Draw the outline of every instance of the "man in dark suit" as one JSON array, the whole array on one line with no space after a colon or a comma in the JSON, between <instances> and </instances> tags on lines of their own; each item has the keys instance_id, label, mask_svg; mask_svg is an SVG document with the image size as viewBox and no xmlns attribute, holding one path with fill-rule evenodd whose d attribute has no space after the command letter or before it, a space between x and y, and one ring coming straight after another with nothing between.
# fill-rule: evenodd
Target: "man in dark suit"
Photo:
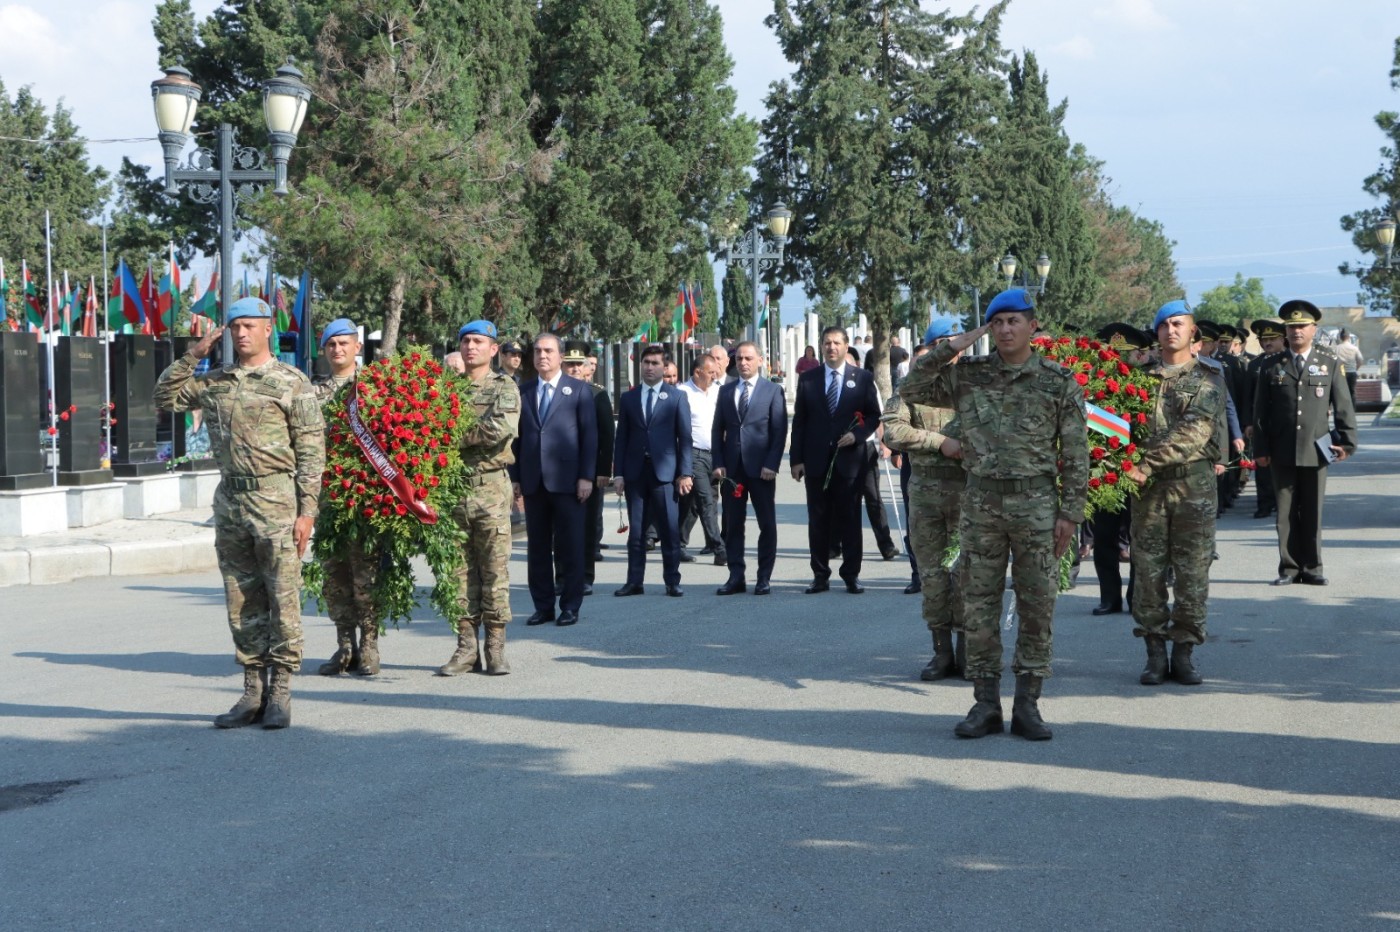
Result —
<instances>
[{"instance_id":1,"label":"man in dark suit","mask_svg":"<svg viewBox=\"0 0 1400 932\"><path fill-rule=\"evenodd\" d=\"M584 597L591 595L599 552L598 543L602 527L602 516L607 489L611 482L615 423L612 405L607 392L593 381L594 362L589 355L591 345L586 341L566 341L563 359L564 374L587 383L592 391L598 440L598 448L595 485L589 500L585 505L584 558ZM556 564L556 590L562 590L562 577Z\"/></svg>"},{"instance_id":2,"label":"man in dark suit","mask_svg":"<svg viewBox=\"0 0 1400 932\"><path fill-rule=\"evenodd\" d=\"M1276 586L1295 583L1326 586L1321 555L1322 510L1329 458L1340 462L1355 452L1357 437L1355 413L1339 360L1329 349L1313 343L1321 313L1311 302L1295 299L1283 303L1279 315L1286 326L1287 349L1264 360L1255 389L1254 439L1257 464L1271 467L1278 512L1276 525L1280 558ZM1336 426L1329 428L1329 410Z\"/></svg>"},{"instance_id":3,"label":"man in dark suit","mask_svg":"<svg viewBox=\"0 0 1400 932\"><path fill-rule=\"evenodd\" d=\"M692 443L689 405L685 393L664 382L665 348L655 343L644 350L639 363L642 383L619 398L619 413L613 459L619 474L614 479L615 490L626 495L629 515L628 568L626 583L613 594L617 596L642 595L646 556L644 530L650 522L657 530L663 562L663 579L668 597L682 597L680 582L679 498L690 493L692 485Z\"/></svg>"},{"instance_id":4,"label":"man in dark suit","mask_svg":"<svg viewBox=\"0 0 1400 932\"><path fill-rule=\"evenodd\" d=\"M848 362L849 341L843 327L827 327L821 336L824 365L799 376L796 392L790 458L793 479L805 481L808 512L808 533L813 582L805 591L810 594L829 590L831 543L840 541L842 561L839 571L849 593L858 594L865 591L859 579L863 553L862 528L859 511L863 481L868 462L863 453L866 441L879 424L881 409L872 374Z\"/></svg>"},{"instance_id":5,"label":"man in dark suit","mask_svg":"<svg viewBox=\"0 0 1400 932\"><path fill-rule=\"evenodd\" d=\"M1271 355L1284 351L1286 344L1286 327L1281 319L1265 318L1253 321L1250 328L1257 337L1261 348L1261 353L1248 362L1244 411L1248 422L1245 431L1252 444L1251 453L1257 452L1258 446L1254 439L1255 432L1253 415L1259 374ZM1271 517L1277 509L1273 486L1272 471L1267 465L1261 465L1256 461L1255 481L1256 493L1256 508L1253 517L1257 519Z\"/></svg>"},{"instance_id":6,"label":"man in dark suit","mask_svg":"<svg viewBox=\"0 0 1400 932\"><path fill-rule=\"evenodd\" d=\"M759 528L755 595L769 595L772 570L776 557L777 530L775 498L776 479L787 436L787 413L784 393L778 385L758 377L762 360L755 342L742 342L734 350L737 379L723 386L718 395L712 431L713 474L724 515L724 541L730 576L716 594L727 595L745 592L744 526L748 505L751 501Z\"/></svg>"},{"instance_id":7,"label":"man in dark suit","mask_svg":"<svg viewBox=\"0 0 1400 932\"><path fill-rule=\"evenodd\" d=\"M532 352L537 377L522 384L519 438L514 443L515 461L509 470L516 495L524 495L526 521L529 589L535 610L526 625L536 625L556 620L554 567L557 560L562 583L557 624L563 627L577 622L584 586L584 514L596 474L598 442L594 398L588 384L561 373L562 345L555 333L539 333Z\"/></svg>"}]
</instances>

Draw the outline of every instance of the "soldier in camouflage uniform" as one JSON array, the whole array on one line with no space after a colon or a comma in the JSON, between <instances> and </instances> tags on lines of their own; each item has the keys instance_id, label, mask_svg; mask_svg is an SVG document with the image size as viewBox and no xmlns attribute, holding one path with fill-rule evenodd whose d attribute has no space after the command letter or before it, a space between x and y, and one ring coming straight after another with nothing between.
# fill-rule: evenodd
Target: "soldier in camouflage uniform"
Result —
<instances>
[{"instance_id":1,"label":"soldier in camouflage uniform","mask_svg":"<svg viewBox=\"0 0 1400 932\"><path fill-rule=\"evenodd\" d=\"M348 541L344 553L325 562L323 592L330 617L337 630L337 650L327 663L322 664L318 671L321 675L332 676L351 670L360 675L371 676L380 673L380 657L378 647L379 625L375 617L372 593L380 568L377 555L369 554L355 541ZM361 351L358 327L350 319L340 318L328 324L321 335L320 346L331 367L330 375L316 384L317 396L325 406L345 387L354 381L357 373L357 358Z\"/></svg>"},{"instance_id":2,"label":"soldier in camouflage uniform","mask_svg":"<svg viewBox=\"0 0 1400 932\"><path fill-rule=\"evenodd\" d=\"M1132 557L1135 591L1132 607L1135 636L1144 638L1148 659L1139 681L1145 685L1160 685L1169 674L1166 640L1173 641L1169 675L1179 683L1194 686L1202 681L1192 662L1193 647L1204 642L1209 575L1214 549L1217 499L1215 465L1221 455L1227 388L1219 371L1203 366L1190 350L1196 322L1186 301L1172 301L1160 308L1154 321L1161 358L1144 370L1159 380L1147 439L1139 445L1143 457L1126 475L1144 489L1133 506ZM1174 573L1174 604L1168 606L1168 575Z\"/></svg>"},{"instance_id":3,"label":"soldier in camouflage uniform","mask_svg":"<svg viewBox=\"0 0 1400 932\"><path fill-rule=\"evenodd\" d=\"M264 728L282 728L290 725L290 679L301 663L303 643L300 615L301 560L313 530L325 457L323 413L315 392L305 374L276 360L270 352L271 308L258 298L245 298L231 305L227 316L237 360L198 377L194 370L224 331L217 327L161 375L154 395L157 407L175 412L202 408L221 479L214 501L216 554L225 587L229 622L238 663L244 667L244 694L229 712L214 719L217 727L241 727L261 719Z\"/></svg>"},{"instance_id":4,"label":"soldier in camouflage uniform","mask_svg":"<svg viewBox=\"0 0 1400 932\"><path fill-rule=\"evenodd\" d=\"M469 495L457 504L452 514L467 534L464 563L459 573L460 596L468 614L457 621L458 646L449 661L439 669L439 675L450 676L481 668L490 676L510 673L505 654L505 626L511 619L508 570L512 538L511 527L512 484L505 468L513 462L512 443L518 435L521 401L518 387L511 376L491 369L498 352L497 329L490 321L478 320L464 325L459 332L459 348L467 375L475 384L470 400L477 416L474 426L461 442L460 450L464 463L473 470ZM483 624L486 630L485 651L479 651L478 633Z\"/></svg>"},{"instance_id":5,"label":"soldier in camouflage uniform","mask_svg":"<svg viewBox=\"0 0 1400 932\"><path fill-rule=\"evenodd\" d=\"M1050 675L1053 612L1058 589L1058 560L1075 538L1085 511L1089 465L1083 393L1068 370L1032 351L1030 341L1037 327L1033 303L1023 289L1011 289L996 296L988 305L983 326L942 342L913 368L899 389L906 403L952 407L957 415L960 439L947 438L940 449L945 457L961 458L968 472L959 527L961 552L966 564L963 598L967 636L967 677L973 681L976 703L954 732L960 737L977 738L1004 729L999 686L1002 664L1000 626L1008 554L1013 558L1012 573L1020 622L1012 668L1018 679L1010 731L1034 741L1053 737L1037 708L1043 679ZM951 364L960 352L990 330L997 351Z\"/></svg>"},{"instance_id":6,"label":"soldier in camouflage uniform","mask_svg":"<svg viewBox=\"0 0 1400 932\"><path fill-rule=\"evenodd\" d=\"M956 569L944 569L944 558L956 535L961 512L960 502L966 478L960 461L944 457L939 450L946 438L943 432L953 417L953 410L906 402L898 391L886 404L882 418L885 445L910 457L909 503L910 525L908 538L919 574L923 618L932 635L934 654L919 676L924 680L933 682L961 674L965 659L962 603L954 581ZM960 331L956 322L944 320L929 325L922 345L915 350L916 360L938 343Z\"/></svg>"}]
</instances>

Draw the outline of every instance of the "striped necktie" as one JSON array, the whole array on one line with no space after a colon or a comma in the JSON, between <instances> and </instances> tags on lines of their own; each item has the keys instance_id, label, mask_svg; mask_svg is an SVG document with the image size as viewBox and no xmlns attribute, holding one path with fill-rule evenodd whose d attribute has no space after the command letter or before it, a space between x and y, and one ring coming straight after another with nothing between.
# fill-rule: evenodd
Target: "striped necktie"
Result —
<instances>
[{"instance_id":1,"label":"striped necktie","mask_svg":"<svg viewBox=\"0 0 1400 932\"><path fill-rule=\"evenodd\" d=\"M749 384L746 380L741 383L741 389L738 404L738 412L740 420L742 423L748 409L750 388Z\"/></svg>"},{"instance_id":2,"label":"striped necktie","mask_svg":"<svg viewBox=\"0 0 1400 932\"><path fill-rule=\"evenodd\" d=\"M840 375L839 370L829 370L830 376L828 387L826 393L826 400L829 411L833 416L838 405L839 391L839 381Z\"/></svg>"}]
</instances>

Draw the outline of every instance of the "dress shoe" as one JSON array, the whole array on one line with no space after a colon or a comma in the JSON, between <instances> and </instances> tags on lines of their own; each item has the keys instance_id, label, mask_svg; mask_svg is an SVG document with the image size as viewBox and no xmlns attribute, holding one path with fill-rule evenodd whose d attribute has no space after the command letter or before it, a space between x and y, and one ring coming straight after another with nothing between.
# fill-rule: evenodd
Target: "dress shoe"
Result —
<instances>
[{"instance_id":1,"label":"dress shoe","mask_svg":"<svg viewBox=\"0 0 1400 932\"><path fill-rule=\"evenodd\" d=\"M742 580L730 580L716 590L717 595L724 596L746 592L747 588L746 583Z\"/></svg>"},{"instance_id":2,"label":"dress shoe","mask_svg":"<svg viewBox=\"0 0 1400 932\"><path fill-rule=\"evenodd\" d=\"M881 550L883 560L887 562L893 560L900 555L900 551L893 546Z\"/></svg>"},{"instance_id":3,"label":"dress shoe","mask_svg":"<svg viewBox=\"0 0 1400 932\"><path fill-rule=\"evenodd\" d=\"M617 597L622 597L640 595L644 594L644 586L641 584L627 583L613 593Z\"/></svg>"},{"instance_id":4,"label":"dress shoe","mask_svg":"<svg viewBox=\"0 0 1400 932\"><path fill-rule=\"evenodd\" d=\"M714 550L712 546L707 545L697 553L700 555L705 556L714 555Z\"/></svg>"},{"instance_id":5,"label":"dress shoe","mask_svg":"<svg viewBox=\"0 0 1400 932\"><path fill-rule=\"evenodd\" d=\"M551 610L549 611L537 611L530 616L526 622L526 626L533 626L547 623L555 620L555 613Z\"/></svg>"},{"instance_id":6,"label":"dress shoe","mask_svg":"<svg viewBox=\"0 0 1400 932\"><path fill-rule=\"evenodd\" d=\"M1311 573L1300 573L1296 581L1302 584L1317 586L1324 586L1328 585L1328 581L1325 577Z\"/></svg>"},{"instance_id":7,"label":"dress shoe","mask_svg":"<svg viewBox=\"0 0 1400 932\"><path fill-rule=\"evenodd\" d=\"M593 558L594 562L600 562L604 560L604 558L601 551L595 550L593 554Z\"/></svg>"},{"instance_id":8,"label":"dress shoe","mask_svg":"<svg viewBox=\"0 0 1400 932\"><path fill-rule=\"evenodd\" d=\"M713 564L717 566L726 567L728 566L727 554L719 554L714 556Z\"/></svg>"},{"instance_id":9,"label":"dress shoe","mask_svg":"<svg viewBox=\"0 0 1400 932\"><path fill-rule=\"evenodd\" d=\"M865 588L860 582L858 578L847 580L845 582L846 591L851 594L864 594Z\"/></svg>"},{"instance_id":10,"label":"dress shoe","mask_svg":"<svg viewBox=\"0 0 1400 932\"><path fill-rule=\"evenodd\" d=\"M1271 585L1276 586L1283 586L1292 585L1295 581L1294 577L1286 575L1281 575L1272 582Z\"/></svg>"},{"instance_id":11,"label":"dress shoe","mask_svg":"<svg viewBox=\"0 0 1400 932\"><path fill-rule=\"evenodd\" d=\"M601 550L610 549L610 545L606 543L601 543L601 542L596 545Z\"/></svg>"},{"instance_id":12,"label":"dress shoe","mask_svg":"<svg viewBox=\"0 0 1400 932\"><path fill-rule=\"evenodd\" d=\"M678 586L667 586L665 593L667 597L679 598L684 595L683 590Z\"/></svg>"},{"instance_id":13,"label":"dress shoe","mask_svg":"<svg viewBox=\"0 0 1400 932\"><path fill-rule=\"evenodd\" d=\"M659 544L657 540L647 540L645 543L645 552L653 552L658 548Z\"/></svg>"},{"instance_id":14,"label":"dress shoe","mask_svg":"<svg viewBox=\"0 0 1400 932\"><path fill-rule=\"evenodd\" d=\"M1276 509L1259 509L1254 513L1253 517L1257 519L1272 517L1276 512Z\"/></svg>"},{"instance_id":15,"label":"dress shoe","mask_svg":"<svg viewBox=\"0 0 1400 932\"><path fill-rule=\"evenodd\" d=\"M914 579L904 588L903 593L907 595L921 593L922 589L922 585L920 580Z\"/></svg>"},{"instance_id":16,"label":"dress shoe","mask_svg":"<svg viewBox=\"0 0 1400 932\"><path fill-rule=\"evenodd\" d=\"M758 582L754 588L753 593L758 596L770 595L771 591L771 587L769 581L761 581L763 582Z\"/></svg>"},{"instance_id":17,"label":"dress shoe","mask_svg":"<svg viewBox=\"0 0 1400 932\"><path fill-rule=\"evenodd\" d=\"M585 597L593 595L593 588L592 584L586 582L583 587L582 594Z\"/></svg>"},{"instance_id":18,"label":"dress shoe","mask_svg":"<svg viewBox=\"0 0 1400 932\"><path fill-rule=\"evenodd\" d=\"M1121 604L1113 604L1101 602L1097 607L1092 610L1091 614L1095 616L1103 616L1113 614L1121 613L1123 609Z\"/></svg>"},{"instance_id":19,"label":"dress shoe","mask_svg":"<svg viewBox=\"0 0 1400 932\"><path fill-rule=\"evenodd\" d=\"M682 563L692 563L696 562L696 557L681 549L678 560Z\"/></svg>"},{"instance_id":20,"label":"dress shoe","mask_svg":"<svg viewBox=\"0 0 1400 932\"><path fill-rule=\"evenodd\" d=\"M814 582L804 589L804 594L810 594L823 593L829 591L830 586L827 580L814 580Z\"/></svg>"},{"instance_id":21,"label":"dress shoe","mask_svg":"<svg viewBox=\"0 0 1400 932\"><path fill-rule=\"evenodd\" d=\"M570 626L575 624L579 621L577 612L571 611L561 611L556 624L558 626Z\"/></svg>"}]
</instances>

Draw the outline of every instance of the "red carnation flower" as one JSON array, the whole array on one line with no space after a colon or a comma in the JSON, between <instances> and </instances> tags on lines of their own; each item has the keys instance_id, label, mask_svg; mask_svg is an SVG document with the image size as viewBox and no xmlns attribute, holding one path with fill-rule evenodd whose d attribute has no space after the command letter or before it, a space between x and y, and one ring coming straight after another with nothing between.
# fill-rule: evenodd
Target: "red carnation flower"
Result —
<instances>
[{"instance_id":1,"label":"red carnation flower","mask_svg":"<svg viewBox=\"0 0 1400 932\"><path fill-rule=\"evenodd\" d=\"M348 478L342 480L341 484L343 488L349 490L352 486L352 481Z\"/></svg>"},{"instance_id":2,"label":"red carnation flower","mask_svg":"<svg viewBox=\"0 0 1400 932\"><path fill-rule=\"evenodd\" d=\"M1089 379L1084 373L1079 373L1075 375L1076 382L1081 386L1087 386Z\"/></svg>"},{"instance_id":3,"label":"red carnation flower","mask_svg":"<svg viewBox=\"0 0 1400 932\"><path fill-rule=\"evenodd\" d=\"M1120 465L1120 469L1125 473L1130 472L1134 465L1132 459L1124 459Z\"/></svg>"},{"instance_id":4,"label":"red carnation flower","mask_svg":"<svg viewBox=\"0 0 1400 932\"><path fill-rule=\"evenodd\" d=\"M1120 389L1120 383L1116 380L1112 378L1108 378L1106 381L1107 390L1113 393L1118 393Z\"/></svg>"},{"instance_id":5,"label":"red carnation flower","mask_svg":"<svg viewBox=\"0 0 1400 932\"><path fill-rule=\"evenodd\" d=\"M1125 363L1119 362L1117 368L1118 371L1121 376L1128 376L1131 371L1130 367Z\"/></svg>"},{"instance_id":6,"label":"red carnation flower","mask_svg":"<svg viewBox=\"0 0 1400 932\"><path fill-rule=\"evenodd\" d=\"M1114 436L1109 438L1108 443L1110 448L1116 450L1121 446L1121 441L1119 437Z\"/></svg>"},{"instance_id":7,"label":"red carnation flower","mask_svg":"<svg viewBox=\"0 0 1400 932\"><path fill-rule=\"evenodd\" d=\"M366 518L370 518L374 517L375 513L372 508L365 508L362 513Z\"/></svg>"},{"instance_id":8,"label":"red carnation flower","mask_svg":"<svg viewBox=\"0 0 1400 932\"><path fill-rule=\"evenodd\" d=\"M1095 400L1104 400L1106 397L1106 392L1103 390L1098 390L1094 396Z\"/></svg>"},{"instance_id":9,"label":"red carnation flower","mask_svg":"<svg viewBox=\"0 0 1400 932\"><path fill-rule=\"evenodd\" d=\"M402 516L407 515L407 508L402 504L398 504L394 506L394 510L397 515Z\"/></svg>"},{"instance_id":10,"label":"red carnation flower","mask_svg":"<svg viewBox=\"0 0 1400 932\"><path fill-rule=\"evenodd\" d=\"M64 421L68 421L70 418L69 412L65 411L59 414L59 418Z\"/></svg>"},{"instance_id":11,"label":"red carnation flower","mask_svg":"<svg viewBox=\"0 0 1400 932\"><path fill-rule=\"evenodd\" d=\"M1104 408L1105 411L1111 414L1115 414L1117 413L1116 409L1112 406L1105 405Z\"/></svg>"},{"instance_id":12,"label":"red carnation flower","mask_svg":"<svg viewBox=\"0 0 1400 932\"><path fill-rule=\"evenodd\" d=\"M1103 478L1105 483L1112 485L1118 484L1118 474L1114 472L1107 472Z\"/></svg>"},{"instance_id":13,"label":"red carnation flower","mask_svg":"<svg viewBox=\"0 0 1400 932\"><path fill-rule=\"evenodd\" d=\"M1072 342L1070 337L1059 337L1055 342L1059 345L1068 345Z\"/></svg>"},{"instance_id":14,"label":"red carnation flower","mask_svg":"<svg viewBox=\"0 0 1400 932\"><path fill-rule=\"evenodd\" d=\"M1132 455L1136 453L1137 449L1136 445L1132 443L1129 443L1124 451L1128 455Z\"/></svg>"},{"instance_id":15,"label":"red carnation flower","mask_svg":"<svg viewBox=\"0 0 1400 932\"><path fill-rule=\"evenodd\" d=\"M1107 451L1101 447L1095 446L1090 450L1091 458L1096 461L1101 460L1107 455Z\"/></svg>"},{"instance_id":16,"label":"red carnation flower","mask_svg":"<svg viewBox=\"0 0 1400 932\"><path fill-rule=\"evenodd\" d=\"M1143 425L1147 424L1148 419L1146 413L1139 413L1137 416L1137 423Z\"/></svg>"},{"instance_id":17,"label":"red carnation flower","mask_svg":"<svg viewBox=\"0 0 1400 932\"><path fill-rule=\"evenodd\" d=\"M733 494L734 498L741 498L743 494L745 489L744 485L740 483L736 483Z\"/></svg>"},{"instance_id":18,"label":"red carnation flower","mask_svg":"<svg viewBox=\"0 0 1400 932\"><path fill-rule=\"evenodd\" d=\"M447 454L443 453L438 455L437 463L439 467L444 467L444 468L448 466L449 459Z\"/></svg>"},{"instance_id":19,"label":"red carnation flower","mask_svg":"<svg viewBox=\"0 0 1400 932\"><path fill-rule=\"evenodd\" d=\"M57 434L57 429L53 427L49 427L47 430L48 435L53 436Z\"/></svg>"},{"instance_id":20,"label":"red carnation flower","mask_svg":"<svg viewBox=\"0 0 1400 932\"><path fill-rule=\"evenodd\" d=\"M404 465L408 463L409 458L407 454L403 452L399 452L394 458L396 463L400 465Z\"/></svg>"},{"instance_id":21,"label":"red carnation flower","mask_svg":"<svg viewBox=\"0 0 1400 932\"><path fill-rule=\"evenodd\" d=\"M1090 349L1090 343L1088 339L1081 337L1075 340L1075 345L1082 349Z\"/></svg>"},{"instance_id":22,"label":"red carnation flower","mask_svg":"<svg viewBox=\"0 0 1400 932\"><path fill-rule=\"evenodd\" d=\"M1096 489L1100 487L1101 483L1098 478L1090 478L1088 481L1088 487L1092 489Z\"/></svg>"},{"instance_id":23,"label":"red carnation flower","mask_svg":"<svg viewBox=\"0 0 1400 932\"><path fill-rule=\"evenodd\" d=\"M428 478L428 484L436 489L440 484L440 478L437 476L432 476Z\"/></svg>"},{"instance_id":24,"label":"red carnation flower","mask_svg":"<svg viewBox=\"0 0 1400 932\"><path fill-rule=\"evenodd\" d=\"M380 507L380 514L387 517L393 513L393 508L387 505L385 505Z\"/></svg>"}]
</instances>

